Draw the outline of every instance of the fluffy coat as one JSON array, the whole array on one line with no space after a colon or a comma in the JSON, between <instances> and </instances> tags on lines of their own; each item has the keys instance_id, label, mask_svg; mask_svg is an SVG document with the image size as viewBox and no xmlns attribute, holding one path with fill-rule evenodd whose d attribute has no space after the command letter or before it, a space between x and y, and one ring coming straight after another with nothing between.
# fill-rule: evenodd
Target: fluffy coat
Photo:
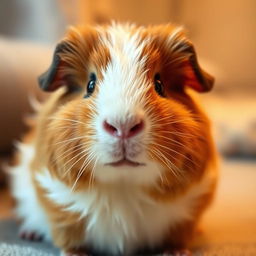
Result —
<instances>
[{"instance_id":1,"label":"fluffy coat","mask_svg":"<svg viewBox=\"0 0 256 256\"><path fill-rule=\"evenodd\" d=\"M53 241L64 253L76 252L82 248L106 255L132 254L141 250L154 250L165 247L172 248L184 247L189 240L203 211L210 203L214 194L217 176L215 151L211 136L209 120L187 91L189 87L199 92L210 91L214 79L199 67L193 46L186 38L182 30L172 25L149 27L138 27L131 25L112 24L108 26L72 28L56 48L52 65L39 79L42 88L47 91L55 91L39 111L35 125L32 129L33 135L19 146L20 162L12 171L12 188L14 197L18 200L17 215L23 219L22 230L36 231ZM106 122L111 124L110 128L118 131L129 126L135 129L142 123L141 130L133 137L121 138L112 134L103 127ZM88 86L91 82L90 74L96 74L97 79L93 93L89 94ZM117 168L114 164L124 158L132 162L136 167L123 164Z\"/></svg>"}]
</instances>

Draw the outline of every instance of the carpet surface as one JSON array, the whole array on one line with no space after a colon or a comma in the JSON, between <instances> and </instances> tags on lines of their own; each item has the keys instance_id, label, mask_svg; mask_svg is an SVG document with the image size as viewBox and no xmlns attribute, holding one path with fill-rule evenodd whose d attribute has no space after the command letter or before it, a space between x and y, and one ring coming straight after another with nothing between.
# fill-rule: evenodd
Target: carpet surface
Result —
<instances>
[{"instance_id":1,"label":"carpet surface","mask_svg":"<svg viewBox=\"0 0 256 256\"><path fill-rule=\"evenodd\" d=\"M59 255L59 251L55 248L49 243L43 242L31 242L20 239L18 235L18 225L12 220L2 220L0 223L0 256L55 256Z\"/></svg>"},{"instance_id":2,"label":"carpet surface","mask_svg":"<svg viewBox=\"0 0 256 256\"><path fill-rule=\"evenodd\" d=\"M48 253L47 253L39 249L37 249L30 247L17 245L11 244L7 244L4 243L0 244L0 255L3 256L53 256L56 254Z\"/></svg>"}]
</instances>

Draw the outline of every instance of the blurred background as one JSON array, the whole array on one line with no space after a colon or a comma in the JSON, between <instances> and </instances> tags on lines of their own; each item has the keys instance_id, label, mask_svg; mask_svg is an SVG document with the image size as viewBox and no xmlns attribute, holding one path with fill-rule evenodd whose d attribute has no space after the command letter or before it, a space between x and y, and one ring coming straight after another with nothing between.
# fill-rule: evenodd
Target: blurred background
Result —
<instances>
[{"instance_id":1,"label":"blurred background","mask_svg":"<svg viewBox=\"0 0 256 256\"><path fill-rule=\"evenodd\" d=\"M235 238L256 242L256 114L256 72L255 68L256 52L256 0L250 0L139 0L43 0L0 0L0 118L1 122L0 131L0 151L3 162L10 154L14 139L18 139L25 130L23 119L31 111L28 99L28 95L35 95L39 98L45 97L38 89L37 78L49 65L56 42L63 36L68 25L84 23L96 24L108 22L114 20L136 23L141 25L171 23L182 25L186 28L188 36L194 44L202 67L215 76L216 82L214 90L210 94L199 95L205 108L213 121L213 129L218 149L224 158L221 162L221 177L219 195L216 200L216 206L209 214L205 221L212 229L211 241L229 237L233 241L237 230L245 230ZM220 232L223 222L217 224L215 220L224 218L226 227ZM222 235L215 236L215 231ZM218 231L212 223L216 224Z\"/></svg>"}]
</instances>

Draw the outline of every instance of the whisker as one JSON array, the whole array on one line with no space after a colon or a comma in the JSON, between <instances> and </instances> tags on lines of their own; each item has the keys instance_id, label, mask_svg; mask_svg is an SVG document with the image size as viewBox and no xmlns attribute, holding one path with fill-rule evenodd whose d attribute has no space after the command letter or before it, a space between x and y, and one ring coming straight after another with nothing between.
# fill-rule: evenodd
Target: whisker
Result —
<instances>
[{"instance_id":1,"label":"whisker","mask_svg":"<svg viewBox=\"0 0 256 256\"><path fill-rule=\"evenodd\" d=\"M174 156L169 153L165 151L165 155L166 154L170 157L175 160ZM156 150L164 157L167 159L165 160L170 160L159 150L155 149ZM176 165L171 162L174 167L179 171L177 172L181 172L181 168L180 170L177 166L176 168ZM189 166L185 164L183 165L188 168L189 168Z\"/></svg>"},{"instance_id":2,"label":"whisker","mask_svg":"<svg viewBox=\"0 0 256 256\"><path fill-rule=\"evenodd\" d=\"M156 134L153 136L164 138L166 140L168 140L175 143L180 146L187 150L190 154L194 155L194 153L193 149L192 149L187 146L186 146L183 144L171 138L164 136L158 135L160 134ZM192 161L191 159L187 158L188 159L191 161ZM193 162L193 164L197 164L195 163ZM178 151L175 152L178 153ZM172 150L174 150L173 148ZM185 156L184 154L183 156Z\"/></svg>"},{"instance_id":3,"label":"whisker","mask_svg":"<svg viewBox=\"0 0 256 256\"><path fill-rule=\"evenodd\" d=\"M58 120L69 121L73 123L77 123L85 125L87 124L78 120L66 118L53 117L49 117L49 119L54 120Z\"/></svg>"},{"instance_id":4,"label":"whisker","mask_svg":"<svg viewBox=\"0 0 256 256\"><path fill-rule=\"evenodd\" d=\"M95 172L95 168L99 158L97 157L94 164L92 169L91 172L89 182L89 189L90 191L92 184L93 186L92 181L94 180Z\"/></svg>"},{"instance_id":5,"label":"whisker","mask_svg":"<svg viewBox=\"0 0 256 256\"><path fill-rule=\"evenodd\" d=\"M160 118L156 116L155 116L154 120L157 121L162 121L168 119L174 118L174 116L172 115L168 115L164 116Z\"/></svg>"},{"instance_id":6,"label":"whisker","mask_svg":"<svg viewBox=\"0 0 256 256\"><path fill-rule=\"evenodd\" d=\"M84 134L83 136L75 137L73 138L60 141L53 144L51 145L57 145L67 142L71 142L76 140L85 138Z\"/></svg>"},{"instance_id":7,"label":"whisker","mask_svg":"<svg viewBox=\"0 0 256 256\"><path fill-rule=\"evenodd\" d=\"M164 160L165 163L169 169L172 169L173 166L175 166L162 152L155 148L153 150L151 147L150 151L151 149L152 153L156 153L154 154L159 157L163 160Z\"/></svg>"},{"instance_id":8,"label":"whisker","mask_svg":"<svg viewBox=\"0 0 256 256\"><path fill-rule=\"evenodd\" d=\"M187 121L195 121L193 119L189 118L185 119L175 120L170 120L169 122L165 122L164 124L167 125L169 125L181 123L185 123ZM159 126L163 126L163 124L161 121L160 122L156 122L155 124L152 125ZM198 124L195 122L194 122L193 127L193 128L198 127ZM191 123L190 125L192 125Z\"/></svg>"},{"instance_id":9,"label":"whisker","mask_svg":"<svg viewBox=\"0 0 256 256\"><path fill-rule=\"evenodd\" d=\"M157 134L154 134L155 137L164 138L166 140L168 140L174 142L176 144L186 148L187 149L189 148L186 147L181 143L173 139L166 136L161 135Z\"/></svg>"},{"instance_id":10,"label":"whisker","mask_svg":"<svg viewBox=\"0 0 256 256\"><path fill-rule=\"evenodd\" d=\"M161 169L160 171L158 167L157 170L158 168L158 175L160 179L162 184L164 184L163 177L161 171ZM149 153L150 156L153 160L153 155L152 157L151 153ZM166 179L166 176L165 177Z\"/></svg>"},{"instance_id":11,"label":"whisker","mask_svg":"<svg viewBox=\"0 0 256 256\"><path fill-rule=\"evenodd\" d=\"M57 155L59 156L53 160L53 163L56 163L58 159L59 160L61 157L65 158L72 154L73 153L79 150L81 150L82 146L83 148L84 146L83 144L79 144L75 146L70 148L62 153L61 155Z\"/></svg>"},{"instance_id":12,"label":"whisker","mask_svg":"<svg viewBox=\"0 0 256 256\"><path fill-rule=\"evenodd\" d=\"M71 189L73 191L78 181L85 171L88 165L90 164L94 157L93 153L92 152L89 156L88 155L86 159L85 157L85 159L81 167L82 168L80 168L75 181Z\"/></svg>"},{"instance_id":13,"label":"whisker","mask_svg":"<svg viewBox=\"0 0 256 256\"><path fill-rule=\"evenodd\" d=\"M71 124L63 126L59 126L58 124L58 126L51 124L48 125L47 129L50 130L54 130L65 129L66 128L67 129L71 127L76 127L76 123L71 123Z\"/></svg>"},{"instance_id":14,"label":"whisker","mask_svg":"<svg viewBox=\"0 0 256 256\"><path fill-rule=\"evenodd\" d=\"M179 177L180 171L178 167L177 167L168 159L158 150L156 149L150 149L153 154L154 154L162 160L170 171L172 172L175 177L179 180L181 178ZM176 172L175 170L176 168Z\"/></svg>"},{"instance_id":15,"label":"whisker","mask_svg":"<svg viewBox=\"0 0 256 256\"><path fill-rule=\"evenodd\" d=\"M175 150L160 144L155 142L151 142L152 144L166 149L171 151L185 158L189 161L194 164L197 164L195 163L185 155Z\"/></svg>"},{"instance_id":16,"label":"whisker","mask_svg":"<svg viewBox=\"0 0 256 256\"><path fill-rule=\"evenodd\" d=\"M179 132L175 131L164 131L164 133L170 133L168 134L178 135L182 136L186 138L186 137L189 138L194 138L198 137L198 136L186 133Z\"/></svg>"},{"instance_id":17,"label":"whisker","mask_svg":"<svg viewBox=\"0 0 256 256\"><path fill-rule=\"evenodd\" d=\"M74 162L69 169L65 171L64 175L66 175L73 167L77 163L85 156L84 153L88 152L90 150L86 149L82 151L73 157L67 162L65 164L63 167L64 170L65 168L65 166L75 158L81 155L82 153L83 155L76 161Z\"/></svg>"}]
</instances>

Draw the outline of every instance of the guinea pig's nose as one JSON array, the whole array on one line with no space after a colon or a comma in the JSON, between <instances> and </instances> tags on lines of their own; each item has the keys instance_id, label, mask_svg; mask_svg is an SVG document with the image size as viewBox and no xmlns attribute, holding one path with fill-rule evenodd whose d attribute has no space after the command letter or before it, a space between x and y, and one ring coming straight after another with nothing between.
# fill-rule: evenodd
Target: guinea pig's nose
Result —
<instances>
[{"instance_id":1,"label":"guinea pig's nose","mask_svg":"<svg viewBox=\"0 0 256 256\"><path fill-rule=\"evenodd\" d=\"M103 127L106 132L111 135L118 138L126 139L134 136L140 133L144 128L144 121L141 119L135 121L133 120L127 120L123 123L119 122L114 124L110 122L105 120L103 123Z\"/></svg>"}]
</instances>

